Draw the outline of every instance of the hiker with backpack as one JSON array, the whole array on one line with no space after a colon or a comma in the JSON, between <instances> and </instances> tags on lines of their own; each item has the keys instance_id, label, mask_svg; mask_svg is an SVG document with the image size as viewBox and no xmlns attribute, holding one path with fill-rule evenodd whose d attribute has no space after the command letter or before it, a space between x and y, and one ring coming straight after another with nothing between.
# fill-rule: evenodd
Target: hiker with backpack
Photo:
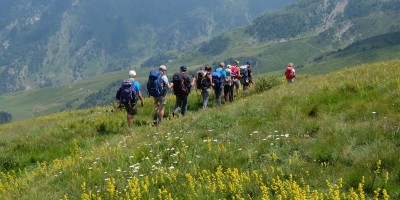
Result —
<instances>
[{"instance_id":1,"label":"hiker with backpack","mask_svg":"<svg viewBox=\"0 0 400 200\"><path fill-rule=\"evenodd\" d=\"M234 60L234 62L233 62L231 67L231 71L233 78L233 87L235 88L236 92L236 96L240 95L239 94L240 83L240 79L241 75L240 70L238 64L239 66L239 62L238 60ZM233 94L232 96L232 102L233 100Z\"/></svg>"},{"instance_id":2,"label":"hiker with backpack","mask_svg":"<svg viewBox=\"0 0 400 200\"><path fill-rule=\"evenodd\" d=\"M233 88L234 88L232 79L233 79L231 68L231 65L227 65L227 68L225 70L226 74L224 86L224 97L225 103L232 102L233 100Z\"/></svg>"},{"instance_id":3,"label":"hiker with backpack","mask_svg":"<svg viewBox=\"0 0 400 200\"><path fill-rule=\"evenodd\" d=\"M203 99L202 106L203 109L206 109L207 107L208 102L210 93L211 91L210 87L215 85L214 84L212 81L212 77L211 75L212 67L210 66L206 66L203 71L203 69L202 69L197 73L196 82L197 89L201 90L201 94Z\"/></svg>"},{"instance_id":4,"label":"hiker with backpack","mask_svg":"<svg viewBox=\"0 0 400 200\"><path fill-rule=\"evenodd\" d=\"M211 74L212 76L212 80L214 84L214 92L216 96L216 100L218 105L222 105L222 94L224 87L224 82L226 75L226 73L224 69L225 65L222 61L219 65L219 67Z\"/></svg>"},{"instance_id":5,"label":"hiker with backpack","mask_svg":"<svg viewBox=\"0 0 400 200\"><path fill-rule=\"evenodd\" d=\"M191 88L193 84L193 80L192 82L186 73L187 69L187 67L185 66L181 66L180 68L180 72L174 74L173 77L173 88L174 94L176 97L176 103L175 108L172 114L175 118L180 112L182 116L185 116L186 112L187 112L188 96L190 92Z\"/></svg>"},{"instance_id":6,"label":"hiker with backpack","mask_svg":"<svg viewBox=\"0 0 400 200\"><path fill-rule=\"evenodd\" d=\"M173 87L173 83L169 83L166 74L167 69L165 65L161 65L158 70L151 70L149 75L149 79L147 83L147 88L149 95L153 97L154 99L155 106L153 116L153 125L157 125L161 123L164 115L164 111L166 103L166 99L167 89L171 89Z\"/></svg>"},{"instance_id":7,"label":"hiker with backpack","mask_svg":"<svg viewBox=\"0 0 400 200\"><path fill-rule=\"evenodd\" d=\"M295 70L293 64L294 63L288 63L288 65L286 69L284 74L286 78L288 84L289 83L294 83L295 81Z\"/></svg>"},{"instance_id":8,"label":"hiker with backpack","mask_svg":"<svg viewBox=\"0 0 400 200\"><path fill-rule=\"evenodd\" d=\"M125 106L124 107L127 113L127 119L128 127L131 127L133 121L134 115L136 115L138 111L137 110L137 102L138 98L141 102L141 105L143 108L144 104L144 99L142 94L140 90L140 83L137 81L135 81L136 76L136 72L134 70L130 70L132 71L129 71L129 79L125 80L124 80L122 84L118 90L116 95L116 99L120 101L121 106Z\"/></svg>"},{"instance_id":9,"label":"hiker with backpack","mask_svg":"<svg viewBox=\"0 0 400 200\"><path fill-rule=\"evenodd\" d=\"M252 82L252 78L253 76L252 74L251 63L252 65L251 61L247 61L245 65L240 66L241 80L240 78L241 83L243 86L243 91L246 91Z\"/></svg>"}]
</instances>

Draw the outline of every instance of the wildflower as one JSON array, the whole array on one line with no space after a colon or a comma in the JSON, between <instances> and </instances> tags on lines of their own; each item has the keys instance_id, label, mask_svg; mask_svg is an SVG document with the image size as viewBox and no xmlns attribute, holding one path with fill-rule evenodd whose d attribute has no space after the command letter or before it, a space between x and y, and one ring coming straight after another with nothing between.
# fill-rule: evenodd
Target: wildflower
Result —
<instances>
[{"instance_id":1,"label":"wildflower","mask_svg":"<svg viewBox=\"0 0 400 200\"><path fill-rule=\"evenodd\" d=\"M188 161L189 164L193 163L191 162L193 161Z\"/></svg>"},{"instance_id":2,"label":"wildflower","mask_svg":"<svg viewBox=\"0 0 400 200\"><path fill-rule=\"evenodd\" d=\"M255 134L259 133L259 131L253 131L253 134Z\"/></svg>"},{"instance_id":3,"label":"wildflower","mask_svg":"<svg viewBox=\"0 0 400 200\"><path fill-rule=\"evenodd\" d=\"M214 130L209 129L208 132L212 132Z\"/></svg>"},{"instance_id":4,"label":"wildflower","mask_svg":"<svg viewBox=\"0 0 400 200\"><path fill-rule=\"evenodd\" d=\"M376 114L376 112L372 112L372 114Z\"/></svg>"},{"instance_id":5,"label":"wildflower","mask_svg":"<svg viewBox=\"0 0 400 200\"><path fill-rule=\"evenodd\" d=\"M121 172L122 170L120 168L115 171L117 172Z\"/></svg>"},{"instance_id":6,"label":"wildflower","mask_svg":"<svg viewBox=\"0 0 400 200\"><path fill-rule=\"evenodd\" d=\"M216 142L219 140L215 139L212 141Z\"/></svg>"},{"instance_id":7,"label":"wildflower","mask_svg":"<svg viewBox=\"0 0 400 200\"><path fill-rule=\"evenodd\" d=\"M91 167L87 168L90 170L93 168Z\"/></svg>"},{"instance_id":8,"label":"wildflower","mask_svg":"<svg viewBox=\"0 0 400 200\"><path fill-rule=\"evenodd\" d=\"M242 148L239 148L238 151L242 151Z\"/></svg>"},{"instance_id":9,"label":"wildflower","mask_svg":"<svg viewBox=\"0 0 400 200\"><path fill-rule=\"evenodd\" d=\"M170 166L169 169L172 169L170 170L174 169L174 166Z\"/></svg>"},{"instance_id":10,"label":"wildflower","mask_svg":"<svg viewBox=\"0 0 400 200\"><path fill-rule=\"evenodd\" d=\"M289 134L287 134L283 135L287 138L289 137Z\"/></svg>"}]
</instances>

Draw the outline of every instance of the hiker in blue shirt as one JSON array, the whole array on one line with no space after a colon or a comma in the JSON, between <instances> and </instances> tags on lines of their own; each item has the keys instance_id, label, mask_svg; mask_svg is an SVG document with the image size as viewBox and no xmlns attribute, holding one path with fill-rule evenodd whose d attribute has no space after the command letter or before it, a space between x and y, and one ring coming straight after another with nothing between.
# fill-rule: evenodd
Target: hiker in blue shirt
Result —
<instances>
[{"instance_id":1,"label":"hiker in blue shirt","mask_svg":"<svg viewBox=\"0 0 400 200\"><path fill-rule=\"evenodd\" d=\"M130 102L123 104L124 107L127 113L127 119L128 127L131 127L133 121L134 115L136 115L138 111L137 108L137 99L141 100L141 105L143 108L144 104L144 99L142 94L140 90L140 84L139 82L135 80L136 74L135 70L131 70L130 72L129 70L129 79L125 80L123 84L129 85L132 87L131 92L131 98ZM117 92L116 98L122 101L121 96L123 93L123 86L121 86ZM133 98L132 93L135 94Z\"/></svg>"},{"instance_id":2,"label":"hiker in blue shirt","mask_svg":"<svg viewBox=\"0 0 400 200\"><path fill-rule=\"evenodd\" d=\"M226 76L226 72L224 69L225 65L222 61L219 65L219 67L215 69L215 70L212 74L212 78L214 85L214 92L216 96L216 100L218 105L220 105L222 104L221 100L224 87L224 81Z\"/></svg>"}]
</instances>

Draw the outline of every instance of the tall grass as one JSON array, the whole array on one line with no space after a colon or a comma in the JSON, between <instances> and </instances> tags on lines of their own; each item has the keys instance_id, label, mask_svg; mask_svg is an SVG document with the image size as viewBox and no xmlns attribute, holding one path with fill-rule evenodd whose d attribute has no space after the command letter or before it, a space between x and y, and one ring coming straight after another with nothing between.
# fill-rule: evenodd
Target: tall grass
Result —
<instances>
[{"instance_id":1,"label":"tall grass","mask_svg":"<svg viewBox=\"0 0 400 200\"><path fill-rule=\"evenodd\" d=\"M212 105L206 110L200 110L196 92L192 92L187 116L164 121L161 126L151 126L152 100L146 99L145 108L139 108L139 115L135 117L135 125L131 130L126 127L125 113L111 106L62 113L0 126L2 140L0 148L3 158L14 158L13 165L4 164L0 176L0 198L9 199L135 199L309 199L327 199L400 198L400 160L396 153L399 149L400 105L399 93L400 83L398 76L400 60L359 66L323 76L304 77L300 76L295 84L284 84L283 78L265 77L257 80L249 93L243 93L235 102L221 106ZM172 95L167 105L167 114L173 106Z\"/></svg>"}]
</instances>

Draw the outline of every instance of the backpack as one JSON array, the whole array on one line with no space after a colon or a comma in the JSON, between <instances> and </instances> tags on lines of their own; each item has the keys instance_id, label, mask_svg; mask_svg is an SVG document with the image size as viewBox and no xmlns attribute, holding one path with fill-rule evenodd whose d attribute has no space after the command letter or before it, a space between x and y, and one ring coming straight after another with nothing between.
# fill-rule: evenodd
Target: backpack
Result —
<instances>
[{"instance_id":1,"label":"backpack","mask_svg":"<svg viewBox=\"0 0 400 200\"><path fill-rule=\"evenodd\" d=\"M125 105L129 104L133 105L136 104L138 97L137 91L134 88L134 82L133 82L129 80L125 80L122 84L117 92L116 99L120 101L122 105L123 104Z\"/></svg>"},{"instance_id":2,"label":"backpack","mask_svg":"<svg viewBox=\"0 0 400 200\"><path fill-rule=\"evenodd\" d=\"M151 70L149 76L147 84L147 89L150 96L157 97L162 96L166 94L166 89L164 88L164 84L162 79L162 75L160 71L156 70Z\"/></svg>"},{"instance_id":3,"label":"backpack","mask_svg":"<svg viewBox=\"0 0 400 200\"><path fill-rule=\"evenodd\" d=\"M249 72L247 66L248 65L243 65L241 66L240 67L240 72L243 79L247 79L249 76Z\"/></svg>"},{"instance_id":4,"label":"backpack","mask_svg":"<svg viewBox=\"0 0 400 200\"><path fill-rule=\"evenodd\" d=\"M179 72L174 74L172 79L173 83L173 90L175 95L185 95L190 93L190 85L189 80L187 76Z\"/></svg>"},{"instance_id":5,"label":"backpack","mask_svg":"<svg viewBox=\"0 0 400 200\"><path fill-rule=\"evenodd\" d=\"M214 84L214 88L217 89L222 89L224 85L224 81L222 77L222 74L219 72L215 71L210 75L212 75L212 79Z\"/></svg>"},{"instance_id":6,"label":"backpack","mask_svg":"<svg viewBox=\"0 0 400 200\"><path fill-rule=\"evenodd\" d=\"M285 73L286 79L291 79L295 77L294 73L291 67L287 67Z\"/></svg>"},{"instance_id":7,"label":"backpack","mask_svg":"<svg viewBox=\"0 0 400 200\"><path fill-rule=\"evenodd\" d=\"M238 76L239 67L235 66L232 66L231 71L231 73L232 77L236 78L240 78Z\"/></svg>"},{"instance_id":8,"label":"backpack","mask_svg":"<svg viewBox=\"0 0 400 200\"><path fill-rule=\"evenodd\" d=\"M207 76L208 74L209 73L204 70L200 70L197 74L196 81L197 89L206 89L210 87L210 83Z\"/></svg>"},{"instance_id":9,"label":"backpack","mask_svg":"<svg viewBox=\"0 0 400 200\"><path fill-rule=\"evenodd\" d=\"M231 70L226 69L225 86L226 85L230 86L233 84L233 80L232 82L234 76L231 71Z\"/></svg>"}]
</instances>

